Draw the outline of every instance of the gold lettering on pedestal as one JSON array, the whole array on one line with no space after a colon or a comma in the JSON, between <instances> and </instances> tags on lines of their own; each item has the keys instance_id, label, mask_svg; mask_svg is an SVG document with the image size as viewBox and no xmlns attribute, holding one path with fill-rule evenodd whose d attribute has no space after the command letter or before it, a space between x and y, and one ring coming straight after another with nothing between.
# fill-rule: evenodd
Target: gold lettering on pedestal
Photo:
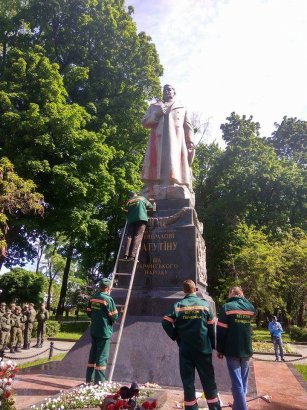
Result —
<instances>
[{"instance_id":1,"label":"gold lettering on pedestal","mask_svg":"<svg viewBox=\"0 0 307 410\"><path fill-rule=\"evenodd\" d=\"M177 247L177 242L156 242L158 243L150 242L144 242L142 247L144 252L163 251L175 251Z\"/></svg>"},{"instance_id":2,"label":"gold lettering on pedestal","mask_svg":"<svg viewBox=\"0 0 307 410\"><path fill-rule=\"evenodd\" d=\"M163 260L166 255L164 252L173 252L177 250L176 231L160 232L145 231L142 244L142 251L149 253L152 253L152 258L150 263L138 263L139 268L143 271L145 275L157 275L161 276L166 275L171 271L175 271L179 269L179 265L175 263L164 263ZM155 252L162 252L159 255L155 255Z\"/></svg>"}]
</instances>

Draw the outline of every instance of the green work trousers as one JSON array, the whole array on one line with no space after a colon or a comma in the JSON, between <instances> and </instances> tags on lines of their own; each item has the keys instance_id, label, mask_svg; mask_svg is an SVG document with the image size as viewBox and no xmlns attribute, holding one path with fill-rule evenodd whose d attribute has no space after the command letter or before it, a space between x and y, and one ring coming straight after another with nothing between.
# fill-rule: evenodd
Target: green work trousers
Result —
<instances>
[{"instance_id":1,"label":"green work trousers","mask_svg":"<svg viewBox=\"0 0 307 410\"><path fill-rule=\"evenodd\" d=\"M198 410L199 408L196 400L195 383L195 368L197 371L201 382L208 406L210 410L219 410L221 409L218 397L218 393L215 381L214 370L212 363L212 354L206 354L196 351L188 346L186 346L181 342L179 349L179 355L180 373L183 385L185 408L187 410Z\"/></svg>"},{"instance_id":2,"label":"green work trousers","mask_svg":"<svg viewBox=\"0 0 307 410\"><path fill-rule=\"evenodd\" d=\"M86 377L86 383L94 382L96 384L105 381L106 377L106 372L107 362L109 357L110 345L110 338L106 339L107 338L101 338L92 336L92 341L87 368Z\"/></svg>"}]
</instances>

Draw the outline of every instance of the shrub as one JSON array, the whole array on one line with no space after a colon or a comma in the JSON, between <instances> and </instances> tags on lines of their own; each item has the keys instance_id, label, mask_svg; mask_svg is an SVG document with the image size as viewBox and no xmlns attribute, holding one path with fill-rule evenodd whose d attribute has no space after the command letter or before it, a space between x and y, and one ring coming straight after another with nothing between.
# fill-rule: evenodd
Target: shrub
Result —
<instances>
[{"instance_id":1,"label":"shrub","mask_svg":"<svg viewBox=\"0 0 307 410\"><path fill-rule=\"evenodd\" d=\"M307 342L307 328L303 328L296 326L292 326L291 328L290 326L289 332L290 338L295 341Z\"/></svg>"},{"instance_id":2,"label":"shrub","mask_svg":"<svg viewBox=\"0 0 307 410\"><path fill-rule=\"evenodd\" d=\"M89 326L90 322L89 321L87 322L62 322L60 328L61 332L74 333L78 333L83 334Z\"/></svg>"},{"instance_id":3,"label":"shrub","mask_svg":"<svg viewBox=\"0 0 307 410\"><path fill-rule=\"evenodd\" d=\"M60 330L60 326L59 322L52 320L46 322L46 336L49 337L54 337ZM36 322L35 322L33 327L32 336L35 337L36 337L37 333L37 327L38 323Z\"/></svg>"}]
</instances>

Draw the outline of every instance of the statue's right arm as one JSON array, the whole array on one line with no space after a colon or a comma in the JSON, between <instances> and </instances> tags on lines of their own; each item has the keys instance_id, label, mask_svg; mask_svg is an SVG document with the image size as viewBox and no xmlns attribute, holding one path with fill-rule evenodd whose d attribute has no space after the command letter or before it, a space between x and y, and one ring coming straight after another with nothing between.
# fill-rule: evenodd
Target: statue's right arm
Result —
<instances>
[{"instance_id":1,"label":"statue's right arm","mask_svg":"<svg viewBox=\"0 0 307 410\"><path fill-rule=\"evenodd\" d=\"M161 108L158 104L152 104L147 111L141 121L142 125L146 128L152 128L156 126L159 122L160 119L163 114L163 112Z\"/></svg>"}]
</instances>

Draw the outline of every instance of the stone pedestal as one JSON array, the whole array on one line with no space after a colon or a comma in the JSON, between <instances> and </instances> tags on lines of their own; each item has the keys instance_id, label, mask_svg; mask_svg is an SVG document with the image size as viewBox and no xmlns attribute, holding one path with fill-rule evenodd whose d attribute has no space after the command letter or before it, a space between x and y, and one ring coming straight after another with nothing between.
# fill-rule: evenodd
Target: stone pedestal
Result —
<instances>
[{"instance_id":1,"label":"stone pedestal","mask_svg":"<svg viewBox=\"0 0 307 410\"><path fill-rule=\"evenodd\" d=\"M206 291L207 283L205 252L205 245L202 235L202 228L190 199L163 199L157 201L157 211L152 213L149 225L144 235L139 256L139 261L133 286L126 321L113 377L115 381L131 381L135 380L140 383L152 382L165 386L181 386L179 371L177 344L169 339L161 325L162 318L167 309L174 303L184 297L182 286L184 280L191 279L197 284L199 296L208 300L215 312L214 303ZM82 362L79 350L77 363L72 357L65 358L63 364L66 373L71 372L76 378L85 373L88 352L90 347L88 335L81 339L73 350L78 351L78 344L83 346ZM117 304L124 304L130 277L118 275L118 286L113 288L112 296ZM121 260L118 266L118 272L132 272L133 262ZM114 329L114 339L116 340L118 329L118 325ZM120 254L123 258L125 244L125 240ZM111 361L113 349L111 344Z\"/></svg>"}]
</instances>

